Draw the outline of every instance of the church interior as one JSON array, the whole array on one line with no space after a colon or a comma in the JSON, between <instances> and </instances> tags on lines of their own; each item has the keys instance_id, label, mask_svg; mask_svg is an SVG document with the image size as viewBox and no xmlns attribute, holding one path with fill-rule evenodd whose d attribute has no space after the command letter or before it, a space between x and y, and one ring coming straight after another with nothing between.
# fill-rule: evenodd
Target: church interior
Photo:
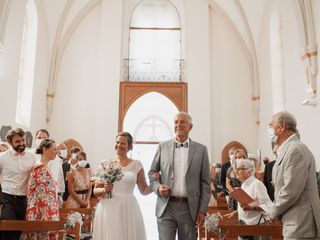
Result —
<instances>
[{"instance_id":1,"label":"church interior","mask_svg":"<svg viewBox=\"0 0 320 240\"><path fill-rule=\"evenodd\" d=\"M158 143L174 138L173 118L180 110L191 114L193 127L189 137L207 146L210 163L224 163L229 144L240 144L263 165L262 157L274 158L267 132L272 115L280 111L288 111L295 116L301 140L312 152L316 161L316 170L320 171L320 150L317 146L320 114L317 86L319 81L317 54L317 45L320 39L320 1L314 0L78 0L56 0L52 1L30 0L0 0L0 100L3 104L0 116L0 126L3 130L11 128L21 128L30 133L29 147L33 149L35 132L45 128L56 141L80 146L86 153L91 167L95 170L102 160L114 158L114 143L118 132L127 131L133 135L134 145L129 157L142 160L146 173L150 167ZM150 205L150 218L154 215L154 204ZM2 133L0 142L5 143L6 139Z\"/></svg>"}]
</instances>

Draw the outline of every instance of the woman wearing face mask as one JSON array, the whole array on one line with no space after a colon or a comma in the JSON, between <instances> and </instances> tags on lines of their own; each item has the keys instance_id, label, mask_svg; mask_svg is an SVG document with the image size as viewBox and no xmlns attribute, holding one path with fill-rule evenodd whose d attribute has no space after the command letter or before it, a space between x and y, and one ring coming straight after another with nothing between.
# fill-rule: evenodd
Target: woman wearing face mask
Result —
<instances>
[{"instance_id":1,"label":"woman wearing face mask","mask_svg":"<svg viewBox=\"0 0 320 240\"><path fill-rule=\"evenodd\" d=\"M77 155L77 161L76 168L72 169L67 173L68 189L70 195L69 196L65 204L65 207L70 208L88 208L92 189L92 185L90 179L91 174L90 173L90 168L86 168L86 167L88 163L80 157L84 154L80 154L81 152Z\"/></svg>"},{"instance_id":2,"label":"woman wearing face mask","mask_svg":"<svg viewBox=\"0 0 320 240\"><path fill-rule=\"evenodd\" d=\"M241 149L237 149L234 154L234 158L230 159L231 165L229 169L227 171L226 186L229 192L231 192L236 188L241 187L241 182L237 179L235 171L235 165L236 159L247 158L247 154L245 150ZM228 208L231 210L236 210L237 208L237 203L235 199L234 199L230 196L228 200Z\"/></svg>"},{"instance_id":3,"label":"woman wearing face mask","mask_svg":"<svg viewBox=\"0 0 320 240\"><path fill-rule=\"evenodd\" d=\"M41 154L41 162L38 164L36 164L31 173L29 181L28 190L28 198L27 205L26 220L59 220L59 216L58 201L56 191L56 185L54 180L48 167L48 163L55 158L57 152L56 147L54 140L50 139L44 139L37 150L37 154ZM54 231L49 232L32 232L26 234L24 239L57 239L58 233Z\"/></svg>"}]
</instances>

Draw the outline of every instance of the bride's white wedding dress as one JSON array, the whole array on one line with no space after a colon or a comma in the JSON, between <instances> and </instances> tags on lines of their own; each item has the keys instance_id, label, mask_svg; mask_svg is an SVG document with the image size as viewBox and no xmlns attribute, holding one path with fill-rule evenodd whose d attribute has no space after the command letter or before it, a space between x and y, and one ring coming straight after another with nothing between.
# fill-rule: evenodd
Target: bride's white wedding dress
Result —
<instances>
[{"instance_id":1,"label":"bride's white wedding dress","mask_svg":"<svg viewBox=\"0 0 320 240\"><path fill-rule=\"evenodd\" d=\"M94 217L93 234L93 240L146 240L146 234L142 215L137 201L133 193L137 180L137 175L142 167L141 161L133 160L124 169L124 176L120 181L114 182L114 186L112 192L112 198L110 199L102 198L97 206Z\"/></svg>"}]
</instances>

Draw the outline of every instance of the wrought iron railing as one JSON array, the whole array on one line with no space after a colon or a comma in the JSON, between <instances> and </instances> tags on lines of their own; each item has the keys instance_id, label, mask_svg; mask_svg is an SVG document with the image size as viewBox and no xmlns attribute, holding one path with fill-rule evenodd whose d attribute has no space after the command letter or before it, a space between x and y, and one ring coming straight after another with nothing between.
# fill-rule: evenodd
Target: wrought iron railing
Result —
<instances>
[{"instance_id":1,"label":"wrought iron railing","mask_svg":"<svg viewBox=\"0 0 320 240\"><path fill-rule=\"evenodd\" d=\"M163 60L161 59L123 59L123 80L127 81L156 82L180 82L184 80L185 61L182 59Z\"/></svg>"}]
</instances>

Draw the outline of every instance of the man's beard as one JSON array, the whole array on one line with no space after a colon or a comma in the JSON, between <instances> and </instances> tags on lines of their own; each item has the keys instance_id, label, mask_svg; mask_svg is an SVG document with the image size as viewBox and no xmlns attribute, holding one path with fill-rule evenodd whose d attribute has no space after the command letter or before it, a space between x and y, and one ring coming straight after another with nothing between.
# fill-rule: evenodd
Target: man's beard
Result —
<instances>
[{"instance_id":1,"label":"man's beard","mask_svg":"<svg viewBox=\"0 0 320 240\"><path fill-rule=\"evenodd\" d=\"M15 147L12 148L17 152L20 153L24 152L24 151L26 147L26 145L19 145Z\"/></svg>"}]
</instances>

